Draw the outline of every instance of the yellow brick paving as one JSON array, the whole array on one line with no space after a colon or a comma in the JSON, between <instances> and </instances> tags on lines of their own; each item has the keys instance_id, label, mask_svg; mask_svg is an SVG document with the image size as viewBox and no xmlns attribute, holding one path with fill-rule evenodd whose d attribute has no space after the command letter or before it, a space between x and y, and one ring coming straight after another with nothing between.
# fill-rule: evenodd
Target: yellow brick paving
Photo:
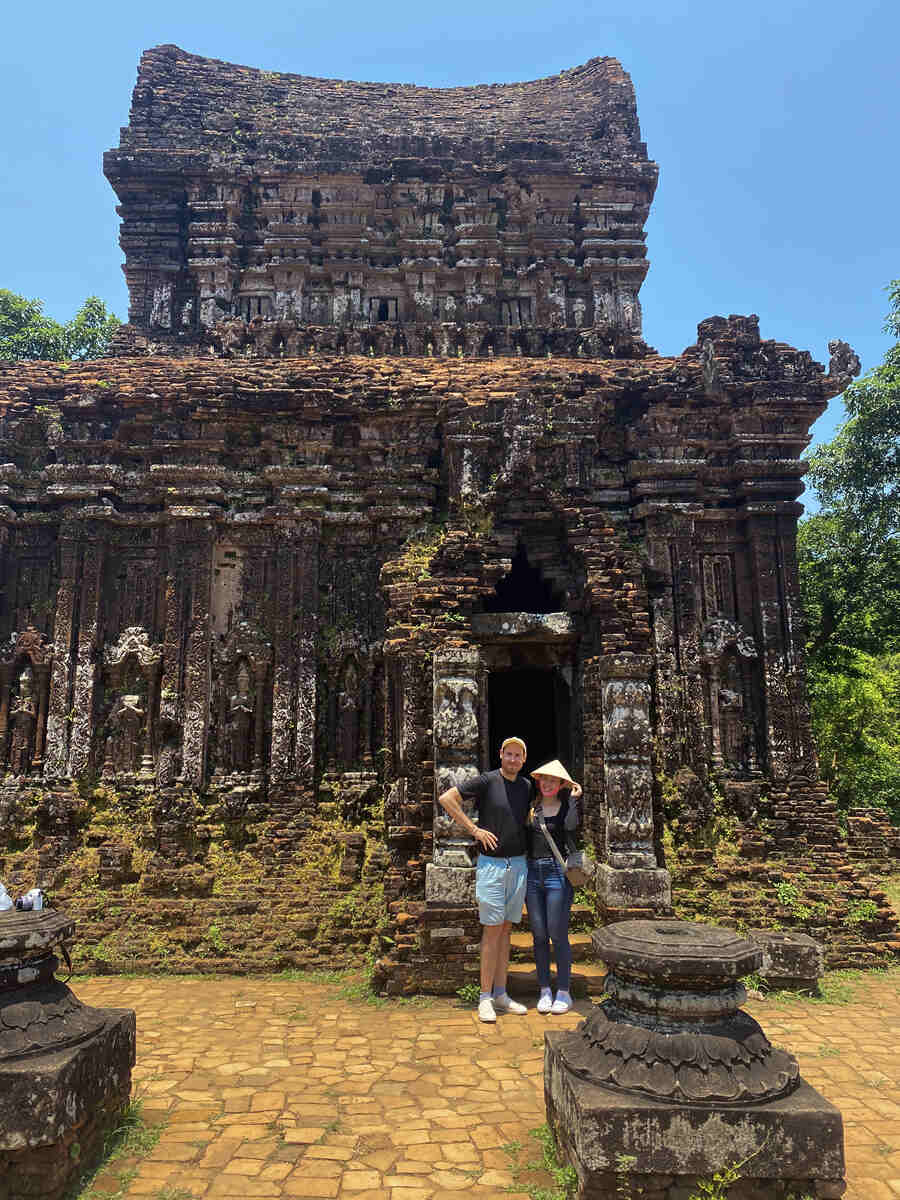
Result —
<instances>
[{"instance_id":1,"label":"yellow brick paving","mask_svg":"<svg viewBox=\"0 0 900 1200\"><path fill-rule=\"evenodd\" d=\"M395 1200L528 1199L514 1179L505 1145L523 1143L521 1162L538 1155L529 1131L544 1121L542 1064L544 1030L573 1028L589 1008L585 1000L564 1017L502 1015L495 1026L480 1025L474 1012L442 998L425 1007L389 1003L380 1007L339 997L336 985L266 979L103 978L75 980L77 995L88 1004L134 1007L138 1022L138 1058L134 1081L148 1119L167 1121L159 1143L139 1167L126 1196L161 1198L173 1193L217 1200L294 1197ZM747 1006L774 1042L796 1053L805 1079L841 1108L844 1116L849 1200L896 1200L900 1195L900 975L868 976L850 1004L750 1002ZM549 1178L534 1172L525 1181L546 1186ZM114 1182L111 1175L97 1178L97 1189Z\"/></svg>"}]
</instances>

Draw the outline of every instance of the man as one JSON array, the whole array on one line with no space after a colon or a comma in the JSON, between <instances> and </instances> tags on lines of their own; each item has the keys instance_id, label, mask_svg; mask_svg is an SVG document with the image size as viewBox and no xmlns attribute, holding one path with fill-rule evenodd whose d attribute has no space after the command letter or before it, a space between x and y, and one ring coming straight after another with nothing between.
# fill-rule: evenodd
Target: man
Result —
<instances>
[{"instance_id":1,"label":"man","mask_svg":"<svg viewBox=\"0 0 900 1200\"><path fill-rule=\"evenodd\" d=\"M481 925L479 1020L494 1023L498 1012L525 1014L527 1007L512 1000L506 990L512 924L521 921L527 878L525 827L532 800L532 783L519 775L527 754L525 743L519 737L509 737L500 745L500 769L484 773L464 783L461 789L453 786L438 797L439 802L455 822L475 838L480 848L476 872L476 897ZM473 801L478 815L478 825L462 809L463 798Z\"/></svg>"}]
</instances>

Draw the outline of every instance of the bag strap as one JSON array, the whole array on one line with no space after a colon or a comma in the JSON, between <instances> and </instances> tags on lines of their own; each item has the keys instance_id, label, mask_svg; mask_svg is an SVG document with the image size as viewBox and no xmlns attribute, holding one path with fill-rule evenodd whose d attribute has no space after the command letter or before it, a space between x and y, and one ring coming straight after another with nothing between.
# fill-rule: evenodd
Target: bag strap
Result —
<instances>
[{"instance_id":1,"label":"bag strap","mask_svg":"<svg viewBox=\"0 0 900 1200\"><path fill-rule=\"evenodd\" d=\"M549 845L561 869L565 872L566 868L566 863L561 854L552 835L548 829L542 812L535 811L535 818L541 831Z\"/></svg>"}]
</instances>

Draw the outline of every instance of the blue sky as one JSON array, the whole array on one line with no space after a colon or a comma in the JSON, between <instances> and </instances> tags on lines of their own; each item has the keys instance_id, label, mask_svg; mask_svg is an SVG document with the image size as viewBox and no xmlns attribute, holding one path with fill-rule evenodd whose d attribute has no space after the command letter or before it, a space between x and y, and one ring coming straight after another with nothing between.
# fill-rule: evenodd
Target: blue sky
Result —
<instances>
[{"instance_id":1,"label":"blue sky","mask_svg":"<svg viewBox=\"0 0 900 1200\"><path fill-rule=\"evenodd\" d=\"M888 280L900 276L900 154L897 147L900 124L900 6L891 0L848 3L757 0L755 6L697 0L589 2L518 0L370 3L236 4L232 1L49 3L7 7L0 50L0 85L7 166L0 179L1 287L44 300L48 314L69 319L87 295L96 293L123 318L127 308L114 195L102 175L102 152L118 143L119 126L126 123L140 51L170 41L194 53L273 70L340 78L407 82L435 86L531 79L552 74L599 54L618 57L634 79L644 140L660 168L660 183L647 228L650 272L641 294L646 339L663 354L677 354L695 339L697 321L714 314L758 313L763 336L793 344L827 363L827 340L839 336L854 345L866 370L878 364L890 341L882 332ZM814 429L817 440L830 437L842 413L835 401Z\"/></svg>"}]
</instances>

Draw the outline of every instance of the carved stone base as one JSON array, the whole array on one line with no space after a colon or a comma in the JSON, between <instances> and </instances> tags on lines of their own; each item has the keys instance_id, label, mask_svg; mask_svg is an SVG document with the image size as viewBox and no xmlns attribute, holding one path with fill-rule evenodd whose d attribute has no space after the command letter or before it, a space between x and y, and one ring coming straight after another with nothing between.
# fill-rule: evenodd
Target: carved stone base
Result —
<instances>
[{"instance_id":1,"label":"carved stone base","mask_svg":"<svg viewBox=\"0 0 900 1200\"><path fill-rule=\"evenodd\" d=\"M443 907L448 905L475 906L475 879L476 873L474 867L441 866L430 862L426 867L425 892L427 903Z\"/></svg>"},{"instance_id":2,"label":"carved stone base","mask_svg":"<svg viewBox=\"0 0 900 1200\"><path fill-rule=\"evenodd\" d=\"M0 1194L54 1200L64 1194L74 1179L102 1153L103 1142L129 1098L135 1050L135 1016L128 1010L86 1010L105 1019L101 1029L86 1041L72 1048L0 1063Z\"/></svg>"},{"instance_id":3,"label":"carved stone base","mask_svg":"<svg viewBox=\"0 0 900 1200\"><path fill-rule=\"evenodd\" d=\"M560 1040L572 1036L562 1032L545 1034L545 1097L548 1120L556 1135L562 1153L576 1169L579 1179L578 1200L606 1200L610 1196L675 1200L689 1194L699 1177L708 1179L717 1171L742 1161L741 1179L728 1190L732 1200L782 1199L792 1194L834 1200L845 1192L842 1119L839 1111L804 1081L789 1095L764 1104L713 1108L697 1105L673 1105L601 1087L577 1077L564 1065L558 1049Z\"/></svg>"},{"instance_id":4,"label":"carved stone base","mask_svg":"<svg viewBox=\"0 0 900 1200\"><path fill-rule=\"evenodd\" d=\"M671 911L671 879L669 871L663 868L633 868L617 869L601 863L596 874L596 885L601 916L607 920L616 920L641 913L648 916L665 915Z\"/></svg>"}]
</instances>

